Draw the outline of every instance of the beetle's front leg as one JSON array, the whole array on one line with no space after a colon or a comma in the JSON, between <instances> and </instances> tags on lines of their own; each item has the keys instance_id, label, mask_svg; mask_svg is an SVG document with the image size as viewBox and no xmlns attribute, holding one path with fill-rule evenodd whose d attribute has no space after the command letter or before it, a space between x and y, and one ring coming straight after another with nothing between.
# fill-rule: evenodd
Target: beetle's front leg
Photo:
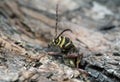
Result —
<instances>
[{"instance_id":1,"label":"beetle's front leg","mask_svg":"<svg viewBox=\"0 0 120 82\"><path fill-rule=\"evenodd\" d=\"M61 52L48 52L48 55L53 56L60 56Z\"/></svg>"}]
</instances>

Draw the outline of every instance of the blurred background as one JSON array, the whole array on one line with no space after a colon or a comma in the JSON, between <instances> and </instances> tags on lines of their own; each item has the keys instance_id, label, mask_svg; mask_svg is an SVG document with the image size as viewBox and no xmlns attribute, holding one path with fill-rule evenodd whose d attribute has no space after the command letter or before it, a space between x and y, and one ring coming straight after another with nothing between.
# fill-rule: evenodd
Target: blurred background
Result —
<instances>
[{"instance_id":1,"label":"blurred background","mask_svg":"<svg viewBox=\"0 0 120 82\"><path fill-rule=\"evenodd\" d=\"M119 23L120 17L119 0L99 0L101 1L95 0L60 0L59 3L58 14L59 12L58 33L58 34L63 30L68 28L73 30L73 34L68 33L64 35L70 37L74 42L76 38L80 39L84 41L88 37L94 36L97 38L91 38L93 39L97 39L99 36L107 38L107 40L111 40L116 42L117 39L118 41L119 36L116 39L117 34L119 35ZM12 32L12 36L14 40L16 36L17 38L17 40L21 40L22 36L21 35L18 39L17 35L18 36L22 34L19 34L20 33L24 34L25 33L30 36L29 39L31 37L39 39L38 43L41 45L46 46L46 42L48 43L55 35L54 28L55 30L55 25L56 19L55 21L56 13L56 5L58 1L58 0L14 0L8 1L10 0L1 0L0 2L1 6L1 10L0 8L1 14L4 16L2 17L5 21L5 18L9 19L9 21L13 27L12 27L10 32L8 32L8 33ZM94 32L99 32L98 35L94 34ZM2 30L6 30L7 28L6 26L6 29L1 27ZM93 31L91 32L93 33L88 33L88 32ZM111 37L111 35L114 36L116 37ZM85 31L89 31L87 32L83 32ZM12 25L14 24L15 26ZM91 36L88 35L90 34ZM13 32L12 30L13 28Z\"/></svg>"},{"instance_id":2,"label":"blurred background","mask_svg":"<svg viewBox=\"0 0 120 82\"><path fill-rule=\"evenodd\" d=\"M25 68L24 69L26 63L27 63L29 67L33 67L34 68L41 73L41 70L36 68L36 67L29 65L34 60L37 60L47 67L49 67L44 64L47 60L45 59L41 61L40 59L43 52L46 53L46 48L49 42L54 38L55 34L56 12L56 5L58 3L58 29L57 27L58 33L58 34L64 30L65 29L70 29L74 32L65 32L63 35L70 38L73 42L76 47L80 48L80 52L85 56L85 62L90 65L98 67L93 69L96 71L90 70L94 68L87 67L83 68L91 72L91 76L98 79L101 82L119 82L120 76L120 45L120 0L59 0L59 4L58 0L0 0L0 79L5 82L6 81L10 82L8 81L16 82L20 79L20 82L26 82L30 80L29 76L30 78L31 70L29 74L29 69ZM29 55L33 60L29 63L28 63L26 58L24 57L20 57L22 56L20 55L25 56ZM62 81L58 81L58 78L60 80L60 78L56 77L58 82L62 82ZM49 61L51 66L52 66L50 59ZM114 76L114 80L110 77ZM13 76L17 76L15 78L11 77ZM35 70L34 73L33 72L31 73L36 74ZM101 75L100 77L95 74ZM89 48L85 48L86 45ZM52 69L52 74L54 75L53 71ZM46 75L49 73L47 71ZM48 69L45 69L46 72ZM27 78L27 81L24 80ZM62 70L62 67L58 67L61 68ZM97 69L100 68L100 70ZM61 76L63 76L62 73ZM7 72L5 71L8 70ZM58 71L60 70L55 70ZM28 78L27 76L28 73ZM22 77L25 76L24 78ZM78 81L73 81L76 82Z\"/></svg>"}]
</instances>

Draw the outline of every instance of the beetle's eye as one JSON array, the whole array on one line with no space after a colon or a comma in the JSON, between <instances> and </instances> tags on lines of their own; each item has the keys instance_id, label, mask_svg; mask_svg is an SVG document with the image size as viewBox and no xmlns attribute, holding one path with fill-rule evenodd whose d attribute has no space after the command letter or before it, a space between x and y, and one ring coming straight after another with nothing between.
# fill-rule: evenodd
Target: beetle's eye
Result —
<instances>
[{"instance_id":1,"label":"beetle's eye","mask_svg":"<svg viewBox=\"0 0 120 82\"><path fill-rule=\"evenodd\" d=\"M55 43L58 43L58 39L57 40L56 38Z\"/></svg>"}]
</instances>

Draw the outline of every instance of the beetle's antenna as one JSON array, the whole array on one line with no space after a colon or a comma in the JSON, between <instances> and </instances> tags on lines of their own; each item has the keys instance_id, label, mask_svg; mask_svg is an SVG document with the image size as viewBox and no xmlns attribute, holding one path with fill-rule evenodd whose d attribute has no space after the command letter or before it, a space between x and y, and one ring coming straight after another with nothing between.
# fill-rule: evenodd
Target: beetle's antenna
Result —
<instances>
[{"instance_id":1,"label":"beetle's antenna","mask_svg":"<svg viewBox=\"0 0 120 82\"><path fill-rule=\"evenodd\" d=\"M56 5L56 20L55 33L55 39L57 37L57 33L58 23L58 12L59 0L58 1Z\"/></svg>"},{"instance_id":2,"label":"beetle's antenna","mask_svg":"<svg viewBox=\"0 0 120 82\"><path fill-rule=\"evenodd\" d=\"M58 18L59 20L58 13L58 9L60 0L58 0L56 6L56 19L55 32L55 38L57 38L62 35L65 31L69 31L72 32L72 30L70 29L66 29L62 31L59 35L57 35L58 23Z\"/></svg>"},{"instance_id":3,"label":"beetle's antenna","mask_svg":"<svg viewBox=\"0 0 120 82\"><path fill-rule=\"evenodd\" d=\"M72 32L72 30L70 29L66 29L62 31L56 38L57 38L63 34L64 32L68 31Z\"/></svg>"}]
</instances>

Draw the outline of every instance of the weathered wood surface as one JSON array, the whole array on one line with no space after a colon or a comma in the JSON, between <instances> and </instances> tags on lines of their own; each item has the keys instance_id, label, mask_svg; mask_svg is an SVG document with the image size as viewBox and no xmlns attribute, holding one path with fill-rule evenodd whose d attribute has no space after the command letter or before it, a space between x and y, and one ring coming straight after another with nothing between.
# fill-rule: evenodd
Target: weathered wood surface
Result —
<instances>
[{"instance_id":1,"label":"weathered wood surface","mask_svg":"<svg viewBox=\"0 0 120 82\"><path fill-rule=\"evenodd\" d=\"M51 82L55 81L60 82L64 81L73 82L80 82L76 77L80 74L76 74L76 70L72 70L72 69L57 62L50 60L46 52L45 48L49 42L54 36L55 18L55 11L57 0L36 0L32 1L28 0L4 0L0 2L0 81L28 81L33 80L38 81L43 80L43 82ZM63 0L60 2L59 15L59 20L60 18L58 33L67 28L73 30L73 33L67 32L63 34L69 37L78 48L80 48L80 52L83 53L84 58L82 64L85 70L89 72L93 80L97 80L100 82L119 82L120 80L120 30L119 26L120 22L119 7L120 9L119 0L111 1L106 1L102 0L98 2L90 0L85 1L85 0ZM58 76L54 75L57 71ZM85 45L80 42L81 40ZM13 76L17 76L14 79ZM88 46L88 48L85 47Z\"/></svg>"}]
</instances>

